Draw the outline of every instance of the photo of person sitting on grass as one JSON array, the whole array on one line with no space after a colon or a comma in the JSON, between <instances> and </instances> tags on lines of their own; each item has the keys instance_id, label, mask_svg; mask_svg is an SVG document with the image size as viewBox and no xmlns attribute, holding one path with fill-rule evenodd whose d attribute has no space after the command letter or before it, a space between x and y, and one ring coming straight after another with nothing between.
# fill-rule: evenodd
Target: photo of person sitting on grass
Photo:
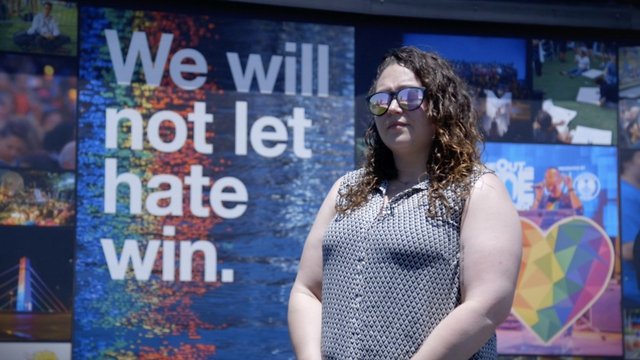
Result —
<instances>
[{"instance_id":1,"label":"photo of person sitting on grass","mask_svg":"<svg viewBox=\"0 0 640 360\"><path fill-rule=\"evenodd\" d=\"M2 15L3 29L0 33L0 51L20 52L75 56L77 45L77 11L76 4L70 2L52 1L34 2L16 2L9 7L5 7Z\"/></svg>"}]
</instances>

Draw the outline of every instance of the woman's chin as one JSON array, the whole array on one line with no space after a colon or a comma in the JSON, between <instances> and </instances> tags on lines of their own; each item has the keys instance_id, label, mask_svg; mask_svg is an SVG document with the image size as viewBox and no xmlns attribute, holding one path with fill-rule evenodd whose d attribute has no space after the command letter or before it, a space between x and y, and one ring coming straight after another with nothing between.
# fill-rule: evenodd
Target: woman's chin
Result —
<instances>
[{"instance_id":1,"label":"woman's chin","mask_svg":"<svg viewBox=\"0 0 640 360\"><path fill-rule=\"evenodd\" d=\"M395 153L413 153L418 152L425 151L426 146L420 146L410 139L394 139L394 141L389 141L385 143L390 150Z\"/></svg>"}]
</instances>

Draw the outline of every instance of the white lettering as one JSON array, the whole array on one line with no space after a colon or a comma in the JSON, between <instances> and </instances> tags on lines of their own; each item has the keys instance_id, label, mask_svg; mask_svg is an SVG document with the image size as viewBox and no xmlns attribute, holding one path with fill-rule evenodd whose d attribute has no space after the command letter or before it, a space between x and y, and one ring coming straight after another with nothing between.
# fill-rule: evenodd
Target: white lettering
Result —
<instances>
[{"instance_id":1,"label":"white lettering","mask_svg":"<svg viewBox=\"0 0 640 360\"><path fill-rule=\"evenodd\" d=\"M235 151L236 155L248 155L248 141L252 147L259 155L271 158L279 156L286 150L288 138L288 134L284 121L272 116L265 116L258 118L248 130L248 116L247 103L239 100L236 104L236 124ZM312 121L305 118L305 112L304 108L296 108L293 109L293 117L287 120L287 126L291 127L293 131L293 146L294 154L301 158L310 158L312 155L312 151L305 147L305 131L312 126ZM275 143L270 146L264 143L270 141ZM249 132L249 141L247 139L247 132Z\"/></svg>"},{"instance_id":2,"label":"white lettering","mask_svg":"<svg viewBox=\"0 0 640 360\"><path fill-rule=\"evenodd\" d=\"M250 54L247 61L246 67L244 73L242 70L238 53L228 52L226 55L237 91L241 93L245 93L249 92L253 78L257 80L259 92L263 94L271 94L275 85L276 80L282 61L282 56L277 55L271 56L267 72L265 75L264 67L260 55L256 54Z\"/></svg>"},{"instance_id":3,"label":"white lettering","mask_svg":"<svg viewBox=\"0 0 640 360\"><path fill-rule=\"evenodd\" d=\"M117 214L117 192L119 186L123 184L129 186L129 210L131 214L138 214L142 212L142 201L143 195L141 178L131 173L117 174L118 164L117 158L106 158L105 164L104 212L110 214ZM152 192L146 197L145 208L149 214L157 216L165 216L170 215L179 216L183 215L183 183L177 176L166 174L159 174L151 177L147 185L149 189L158 189L164 184L168 184L168 189ZM209 192L209 200L212 210L220 217L230 219L240 217L247 209L248 193L246 187L239 179L232 177L224 177L215 181ZM202 217L209 216L209 209L202 205L202 200L205 187L210 187L211 179L203 175L203 166L195 165L190 168L190 175L185 177L185 183L190 186L190 210L195 216ZM159 205L162 200L168 200L168 204L164 206Z\"/></svg>"},{"instance_id":4,"label":"white lettering","mask_svg":"<svg viewBox=\"0 0 640 360\"><path fill-rule=\"evenodd\" d=\"M141 259L138 243L134 240L125 240L119 260L112 239L101 239L101 243L110 274L112 279L117 280L123 280L130 262L137 280L148 280L151 274L155 258L158 252L161 242L157 240L153 240L149 241L145 252L144 259Z\"/></svg>"},{"instance_id":5,"label":"white lettering","mask_svg":"<svg viewBox=\"0 0 640 360\"><path fill-rule=\"evenodd\" d=\"M105 29L105 35L117 83L121 85L130 85L136 64L139 58L142 64L143 72L147 84L154 86L160 86L173 38L173 34L162 32L155 59L152 59L146 33L137 31L133 33L125 60L121 50L121 46L117 31L110 29ZM170 62L169 70L172 81L181 88L187 90L193 90L202 86L206 80L206 76L201 76L207 72L207 65L206 60L202 54L196 50L189 48L178 50L174 55ZM183 73L188 73L200 76L195 76L191 79L184 78Z\"/></svg>"},{"instance_id":6,"label":"white lettering","mask_svg":"<svg viewBox=\"0 0 640 360\"><path fill-rule=\"evenodd\" d=\"M101 239L101 244L110 275L113 280L124 280L128 269L133 267L134 279L141 281L146 281L150 279L155 261L162 246L162 281L175 281L175 241L165 240L149 240L143 257L135 240L125 240L119 259L112 239ZM203 240L195 241L180 241L179 281L192 281L193 263L193 256L198 251L202 252L204 257L204 282L217 282L217 251L212 242ZM223 268L224 282L233 282L233 270Z\"/></svg>"},{"instance_id":7,"label":"white lettering","mask_svg":"<svg viewBox=\"0 0 640 360\"><path fill-rule=\"evenodd\" d=\"M237 218L243 215L247 208L246 202L248 202L248 193L244 184L236 178L230 177L225 177L215 181L211 190L210 201L211 206L215 213L222 218L231 219ZM234 202L239 204L232 207L225 207L223 202ZM228 188L231 191L223 191Z\"/></svg>"},{"instance_id":8,"label":"white lettering","mask_svg":"<svg viewBox=\"0 0 640 360\"><path fill-rule=\"evenodd\" d=\"M145 77L147 83L154 86L159 86L172 42L173 34L161 34L160 42L157 52L156 59L152 61L146 33L137 31L133 33L125 62L123 56L117 31L110 29L106 29L105 34L109 51L118 85L130 85L134 68L138 58L141 60Z\"/></svg>"},{"instance_id":9,"label":"white lettering","mask_svg":"<svg viewBox=\"0 0 640 360\"><path fill-rule=\"evenodd\" d=\"M143 121L139 112L133 109L124 109L119 111L114 108L106 108L106 123L105 146L109 149L114 149L118 148L118 138L119 130L118 128L120 120L126 119L130 121L131 132L131 143L130 148L134 150L142 150L143 146Z\"/></svg>"},{"instance_id":10,"label":"white lettering","mask_svg":"<svg viewBox=\"0 0 640 360\"><path fill-rule=\"evenodd\" d=\"M104 212L110 214L116 213L117 189L120 184L126 184L129 188L129 194L130 202L129 210L131 214L140 214L142 206L141 204L142 186L141 182L137 175L129 173L117 174L117 160L112 158L107 158L105 161L105 170L104 201Z\"/></svg>"},{"instance_id":11,"label":"white lettering","mask_svg":"<svg viewBox=\"0 0 640 360\"><path fill-rule=\"evenodd\" d=\"M262 58L260 54L248 54L246 66L243 71L239 54L235 52L226 52L227 58L236 89L240 93L246 93L250 91L254 77L258 85L258 91L263 94L272 94L278 77L283 60L283 55L271 55L266 72ZM312 96L314 84L314 44L302 43L300 47L300 95L305 96ZM297 54L298 44L293 42L284 42L284 52L288 55L284 56L284 95L296 95L298 84L297 80L298 62ZM330 46L325 44L318 44L316 59L316 77L317 97L329 97L329 58Z\"/></svg>"},{"instance_id":12,"label":"white lettering","mask_svg":"<svg viewBox=\"0 0 640 360\"><path fill-rule=\"evenodd\" d=\"M199 52L193 49L180 49L172 58L170 64L170 77L180 88L187 90L194 90L202 86L206 80L206 76L197 76L190 80L185 79L181 73L202 74L206 74L207 70L207 64L203 55ZM183 61L187 59L193 60L194 64L186 63Z\"/></svg>"},{"instance_id":13,"label":"white lettering","mask_svg":"<svg viewBox=\"0 0 640 360\"><path fill-rule=\"evenodd\" d=\"M180 281L192 281L192 262L193 256L196 251L201 251L204 256L204 282L216 282L217 262L217 252L215 246L209 241L200 240L192 243L184 241L180 241L180 266L179 275Z\"/></svg>"}]
</instances>

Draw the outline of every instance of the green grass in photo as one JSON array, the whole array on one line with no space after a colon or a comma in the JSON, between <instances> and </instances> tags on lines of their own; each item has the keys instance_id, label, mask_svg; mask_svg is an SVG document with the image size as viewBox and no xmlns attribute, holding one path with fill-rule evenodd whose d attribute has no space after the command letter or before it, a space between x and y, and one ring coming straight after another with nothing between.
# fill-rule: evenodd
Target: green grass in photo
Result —
<instances>
[{"instance_id":1,"label":"green grass in photo","mask_svg":"<svg viewBox=\"0 0 640 360\"><path fill-rule=\"evenodd\" d=\"M574 51L568 50L566 56L566 61L562 62L557 58L545 60L542 66L542 76L533 75L533 88L538 91L542 91L544 100L551 99L554 105L577 111L577 115L569 124L569 129L575 129L578 125L612 131L612 145L617 143L617 111L615 106L600 106L575 101L580 87L598 87L594 80L583 76L570 77L560 72L567 72L576 66L574 62ZM591 55L590 60L591 69L603 69L604 63L599 56Z\"/></svg>"}]
</instances>

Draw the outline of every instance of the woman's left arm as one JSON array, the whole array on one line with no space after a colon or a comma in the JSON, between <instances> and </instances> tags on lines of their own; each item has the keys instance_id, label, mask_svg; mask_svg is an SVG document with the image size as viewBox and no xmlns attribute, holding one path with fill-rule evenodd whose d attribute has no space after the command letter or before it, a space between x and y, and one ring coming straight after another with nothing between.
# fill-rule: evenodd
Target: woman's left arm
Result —
<instances>
[{"instance_id":1,"label":"woman's left arm","mask_svg":"<svg viewBox=\"0 0 640 360\"><path fill-rule=\"evenodd\" d=\"M509 315L514 295L521 259L522 243L521 226L518 215L502 181L492 174L485 174L475 184L463 214L461 229L461 304L438 324L412 359L468 359L482 347L490 338L499 324Z\"/></svg>"}]
</instances>

